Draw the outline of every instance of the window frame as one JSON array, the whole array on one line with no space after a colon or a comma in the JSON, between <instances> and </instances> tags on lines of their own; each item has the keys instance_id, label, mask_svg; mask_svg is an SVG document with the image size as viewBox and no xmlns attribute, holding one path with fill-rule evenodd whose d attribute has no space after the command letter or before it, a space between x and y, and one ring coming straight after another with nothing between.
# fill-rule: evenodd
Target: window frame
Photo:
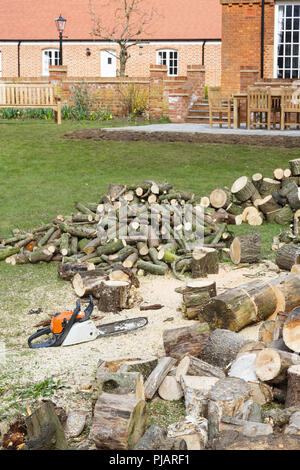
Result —
<instances>
[{"instance_id":1,"label":"window frame","mask_svg":"<svg viewBox=\"0 0 300 470\"><path fill-rule=\"evenodd\" d=\"M293 59L298 59L298 66L294 67L294 71L297 67L298 72L297 77L279 77L279 68L278 61L281 56L279 53L279 14L280 6L300 6L300 1L284 0L286 1L282 1L276 2L275 6L274 25L274 53L273 76L274 78L289 79L293 79L295 80L300 79L300 12L299 15L299 29L295 31L299 33L298 42L292 42L290 43L283 42L285 48L289 44L293 46L298 45L298 56L293 56L291 50L291 55L286 55L285 51L283 51L283 67L282 65L283 75L285 75L286 70L290 70L290 74L292 74L293 66L285 67L285 59L290 57L290 62L292 65ZM294 32L293 27L290 32ZM283 29L285 32L290 30ZM295 19L294 16L291 18ZM298 15L296 18L298 19Z\"/></svg>"},{"instance_id":2,"label":"window frame","mask_svg":"<svg viewBox=\"0 0 300 470\"><path fill-rule=\"evenodd\" d=\"M168 76L169 76L173 77L178 76L179 62L179 54L177 49L168 49L164 48L156 51L156 64L159 65L164 65L161 62L160 53L166 53L166 64L168 71ZM176 73L171 73L171 68L176 69ZM176 58L171 58L170 55L172 54L176 54ZM171 66L171 60L176 61L176 65L173 63Z\"/></svg>"},{"instance_id":3,"label":"window frame","mask_svg":"<svg viewBox=\"0 0 300 470\"><path fill-rule=\"evenodd\" d=\"M49 66L52 65L59 65L60 52L59 48L47 48L42 51L42 76L49 76ZM48 70L45 69L45 57L47 52L58 53L58 56L56 57L51 58L51 62L53 58L55 60L53 61L58 61L58 63L50 63L50 61L49 60Z\"/></svg>"}]
</instances>

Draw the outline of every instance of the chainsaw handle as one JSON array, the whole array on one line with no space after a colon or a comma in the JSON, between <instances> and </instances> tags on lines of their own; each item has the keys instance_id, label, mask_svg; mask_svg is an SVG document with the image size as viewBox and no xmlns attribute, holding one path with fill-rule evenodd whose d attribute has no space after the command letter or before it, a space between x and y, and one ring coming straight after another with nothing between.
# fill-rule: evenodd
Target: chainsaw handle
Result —
<instances>
[{"instance_id":1,"label":"chainsaw handle","mask_svg":"<svg viewBox=\"0 0 300 470\"><path fill-rule=\"evenodd\" d=\"M29 348L35 349L45 347L50 347L54 344L55 340L55 338L52 338L47 341L42 343L32 344L32 341L39 337L44 335L51 334L51 328L52 327L48 326L44 328L39 330L28 338L28 344Z\"/></svg>"}]
</instances>

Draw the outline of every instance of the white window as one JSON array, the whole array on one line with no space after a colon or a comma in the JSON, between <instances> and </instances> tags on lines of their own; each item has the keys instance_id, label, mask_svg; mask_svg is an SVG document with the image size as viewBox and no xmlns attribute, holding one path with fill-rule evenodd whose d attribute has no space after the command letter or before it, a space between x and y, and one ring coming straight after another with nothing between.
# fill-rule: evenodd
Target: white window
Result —
<instances>
[{"instance_id":1,"label":"white window","mask_svg":"<svg viewBox=\"0 0 300 470\"><path fill-rule=\"evenodd\" d=\"M48 77L49 73L49 66L55 65L59 65L60 54L59 49L48 49L43 51L43 75Z\"/></svg>"},{"instance_id":2,"label":"white window","mask_svg":"<svg viewBox=\"0 0 300 470\"><path fill-rule=\"evenodd\" d=\"M174 50L166 50L168 49L164 50L157 51L157 65L166 65L168 69L168 75L175 76L179 75L178 74L178 51Z\"/></svg>"},{"instance_id":3,"label":"white window","mask_svg":"<svg viewBox=\"0 0 300 470\"><path fill-rule=\"evenodd\" d=\"M274 50L275 55L274 60L274 74L275 78L292 79L300 79L300 1L296 2L286 1L288 2L280 2L276 4L275 15L275 27Z\"/></svg>"}]
</instances>

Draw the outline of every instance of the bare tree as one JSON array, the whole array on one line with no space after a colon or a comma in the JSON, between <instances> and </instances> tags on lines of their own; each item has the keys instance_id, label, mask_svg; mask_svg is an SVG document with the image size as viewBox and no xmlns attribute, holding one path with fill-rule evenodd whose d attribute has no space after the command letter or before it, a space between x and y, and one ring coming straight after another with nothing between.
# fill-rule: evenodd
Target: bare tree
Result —
<instances>
[{"instance_id":1,"label":"bare tree","mask_svg":"<svg viewBox=\"0 0 300 470\"><path fill-rule=\"evenodd\" d=\"M93 35L107 41L113 42L118 44L120 50L115 54L120 63L119 76L125 76L127 62L130 57L129 49L137 44L141 43L140 37L142 33L146 34L146 26L150 23L157 12L153 7L147 6L147 0L110 0L109 4L99 0L103 11L103 17L96 17L95 0L90 0L90 12L92 16L93 24ZM114 16L113 25L108 25L108 16L112 17L112 13ZM110 15L106 15L109 7ZM115 8L111 6L114 1Z\"/></svg>"}]
</instances>

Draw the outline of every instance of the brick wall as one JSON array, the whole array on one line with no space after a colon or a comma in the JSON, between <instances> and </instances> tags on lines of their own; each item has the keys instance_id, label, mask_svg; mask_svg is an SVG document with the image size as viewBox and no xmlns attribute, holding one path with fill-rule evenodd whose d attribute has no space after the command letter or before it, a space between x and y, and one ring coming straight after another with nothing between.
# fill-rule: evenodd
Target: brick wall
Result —
<instances>
[{"instance_id":1,"label":"brick wall","mask_svg":"<svg viewBox=\"0 0 300 470\"><path fill-rule=\"evenodd\" d=\"M154 43L144 44L142 49L137 46L130 49L130 58L127 65L127 74L129 77L150 78L150 65L156 63L156 55L158 50L163 49L177 49L179 56L178 69L178 76L186 76L187 66L201 64L202 62L202 49L203 45L200 42L191 44L187 43ZM63 46L63 62L68 68L68 75L71 77L81 77L92 78L101 76L100 51L108 48L111 50L117 50L117 46L98 43L74 44L65 42ZM24 43L20 44L20 76L23 78L40 78L43 72L42 53L43 49L55 48L59 48L58 43ZM221 44L217 42L206 42L205 48L206 85L220 85L221 79ZM0 50L2 53L2 78L18 77L18 50L17 43L13 44L0 45ZM90 50L91 54L87 56L86 52L87 46Z\"/></svg>"},{"instance_id":2,"label":"brick wall","mask_svg":"<svg viewBox=\"0 0 300 470\"><path fill-rule=\"evenodd\" d=\"M205 86L205 69L200 65L191 65L187 67L186 75L181 77L168 77L167 68L164 66L150 65L149 77L139 78L115 78L111 79L103 78L92 78L84 79L85 84L87 85L95 102L95 109L102 109L109 108L112 113L116 116L125 114L124 102L120 89L125 89L133 84L140 89L146 91L148 96L148 111L151 116L157 118L163 116L168 117L174 122L184 122L188 114L189 109L196 100L204 98ZM60 67L50 67L50 75L49 79L50 83L57 85L62 95L62 102L65 104L73 105L72 94L74 86L84 82L73 76L73 78L68 77L67 66Z\"/></svg>"},{"instance_id":3,"label":"brick wall","mask_svg":"<svg viewBox=\"0 0 300 470\"><path fill-rule=\"evenodd\" d=\"M241 66L244 70L253 68L258 69L260 77L261 61L261 0L221 0L222 8L222 26L223 30L222 37L222 76L221 83L225 94L229 94L240 91L240 83L241 79L240 74ZM265 0L265 23L264 54L264 77L270 79L273 75L274 27L274 0Z\"/></svg>"}]
</instances>

